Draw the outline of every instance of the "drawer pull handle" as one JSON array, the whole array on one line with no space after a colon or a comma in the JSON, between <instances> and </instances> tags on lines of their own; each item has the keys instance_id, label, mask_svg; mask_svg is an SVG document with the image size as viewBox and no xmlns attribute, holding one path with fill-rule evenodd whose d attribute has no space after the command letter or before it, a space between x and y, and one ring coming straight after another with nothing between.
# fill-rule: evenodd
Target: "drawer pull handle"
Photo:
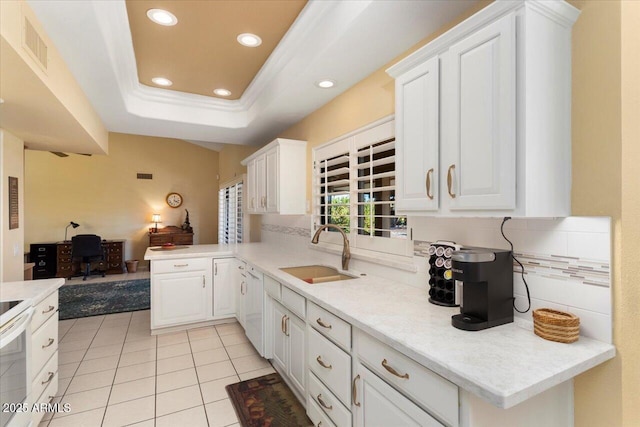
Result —
<instances>
[{"instance_id":1,"label":"drawer pull handle","mask_svg":"<svg viewBox=\"0 0 640 427\"><path fill-rule=\"evenodd\" d=\"M332 369L332 365L331 364L327 365L323 360L322 362L321 356L318 356L316 360L317 360L318 364L319 364L324 368L328 369Z\"/></svg>"},{"instance_id":2,"label":"drawer pull handle","mask_svg":"<svg viewBox=\"0 0 640 427\"><path fill-rule=\"evenodd\" d=\"M55 375L55 373L54 372L50 372L49 371L47 380L41 382L42 385L46 384L50 382L52 382L51 381Z\"/></svg>"},{"instance_id":3,"label":"drawer pull handle","mask_svg":"<svg viewBox=\"0 0 640 427\"><path fill-rule=\"evenodd\" d=\"M174 267L186 267L190 264L186 263L188 264L174 264Z\"/></svg>"},{"instance_id":4,"label":"drawer pull handle","mask_svg":"<svg viewBox=\"0 0 640 427\"><path fill-rule=\"evenodd\" d=\"M49 347L55 342L55 339L51 338L49 338L48 343L46 345L42 345L42 349Z\"/></svg>"},{"instance_id":5,"label":"drawer pull handle","mask_svg":"<svg viewBox=\"0 0 640 427\"><path fill-rule=\"evenodd\" d=\"M288 323L290 319L288 315L285 315L285 334L287 337L290 336L289 331L289 323Z\"/></svg>"},{"instance_id":6,"label":"drawer pull handle","mask_svg":"<svg viewBox=\"0 0 640 427\"><path fill-rule=\"evenodd\" d=\"M240 290L242 295L245 295L244 289L244 285L245 283L246 282L242 281L240 286Z\"/></svg>"},{"instance_id":7,"label":"drawer pull handle","mask_svg":"<svg viewBox=\"0 0 640 427\"><path fill-rule=\"evenodd\" d=\"M407 379L409 379L409 375L408 373L402 374L404 375L399 374L394 368L389 365L386 359L384 359L381 363L384 368L389 372L394 375L400 378Z\"/></svg>"},{"instance_id":8,"label":"drawer pull handle","mask_svg":"<svg viewBox=\"0 0 640 427\"><path fill-rule=\"evenodd\" d=\"M53 306L49 306L47 310L43 310L42 313L43 314L49 313L50 312L54 310L56 308Z\"/></svg>"},{"instance_id":9,"label":"drawer pull handle","mask_svg":"<svg viewBox=\"0 0 640 427\"><path fill-rule=\"evenodd\" d=\"M357 389L356 382L360 379L360 375L358 375L353 379L352 388L352 401L355 406L359 407L361 406L360 402L357 401Z\"/></svg>"},{"instance_id":10,"label":"drawer pull handle","mask_svg":"<svg viewBox=\"0 0 640 427\"><path fill-rule=\"evenodd\" d=\"M447 177L447 182L448 192L451 198L455 198L456 194L452 192L452 182L453 178L452 175L452 171L455 170L455 164L453 164L448 168Z\"/></svg>"},{"instance_id":11,"label":"drawer pull handle","mask_svg":"<svg viewBox=\"0 0 640 427\"><path fill-rule=\"evenodd\" d=\"M239 271L240 270L244 270L245 269L241 266L238 266Z\"/></svg>"},{"instance_id":12,"label":"drawer pull handle","mask_svg":"<svg viewBox=\"0 0 640 427\"><path fill-rule=\"evenodd\" d=\"M328 410L332 410L333 406L331 405L327 405L323 400L321 394L318 394L317 399L321 406Z\"/></svg>"},{"instance_id":13,"label":"drawer pull handle","mask_svg":"<svg viewBox=\"0 0 640 427\"><path fill-rule=\"evenodd\" d=\"M286 315L283 315L281 319L281 330L283 334L286 334L285 329L285 323Z\"/></svg>"},{"instance_id":14,"label":"drawer pull handle","mask_svg":"<svg viewBox=\"0 0 640 427\"><path fill-rule=\"evenodd\" d=\"M321 318L318 318L316 321L321 327L329 329L332 329L332 325L324 323Z\"/></svg>"}]
</instances>

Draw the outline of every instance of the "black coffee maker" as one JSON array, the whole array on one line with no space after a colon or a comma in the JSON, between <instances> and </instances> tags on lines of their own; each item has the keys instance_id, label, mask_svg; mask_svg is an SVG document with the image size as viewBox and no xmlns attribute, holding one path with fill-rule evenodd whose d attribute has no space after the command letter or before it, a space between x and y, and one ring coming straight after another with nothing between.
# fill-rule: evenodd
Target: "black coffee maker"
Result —
<instances>
[{"instance_id":1,"label":"black coffee maker","mask_svg":"<svg viewBox=\"0 0 640 427\"><path fill-rule=\"evenodd\" d=\"M454 252L451 257L453 277L456 281L457 292L460 297L460 314L452 316L452 325L459 329L470 331L476 331L508 323L513 322L513 267L511 255L511 251L505 250L481 248L466 248Z\"/></svg>"}]
</instances>

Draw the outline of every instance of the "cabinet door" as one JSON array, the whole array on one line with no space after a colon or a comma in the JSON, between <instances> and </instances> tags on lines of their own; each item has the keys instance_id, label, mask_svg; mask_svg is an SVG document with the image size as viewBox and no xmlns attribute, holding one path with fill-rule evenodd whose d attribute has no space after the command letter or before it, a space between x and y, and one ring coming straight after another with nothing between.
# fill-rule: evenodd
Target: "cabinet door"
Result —
<instances>
[{"instance_id":1,"label":"cabinet door","mask_svg":"<svg viewBox=\"0 0 640 427\"><path fill-rule=\"evenodd\" d=\"M265 203L267 212L278 212L278 196L279 198L278 189L279 178L278 151L278 147L275 147L265 154L266 168L266 182Z\"/></svg>"},{"instance_id":2,"label":"cabinet door","mask_svg":"<svg viewBox=\"0 0 640 427\"><path fill-rule=\"evenodd\" d=\"M264 298L263 279L262 274L257 272L248 266L246 273L247 275L245 301L245 332L248 338L260 355L264 355L263 338L263 312Z\"/></svg>"},{"instance_id":3,"label":"cabinet door","mask_svg":"<svg viewBox=\"0 0 640 427\"><path fill-rule=\"evenodd\" d=\"M247 193L247 199L246 206L247 212L251 213L255 213L257 205L256 203L257 185L256 159L253 159L247 163L247 185L246 189Z\"/></svg>"},{"instance_id":4,"label":"cabinet door","mask_svg":"<svg viewBox=\"0 0 640 427\"><path fill-rule=\"evenodd\" d=\"M288 357L287 338L284 331L287 311L284 307L275 301L272 300L272 314L271 319L272 323L271 328L272 337L273 363L279 367L282 372L287 372Z\"/></svg>"},{"instance_id":5,"label":"cabinet door","mask_svg":"<svg viewBox=\"0 0 640 427\"><path fill-rule=\"evenodd\" d=\"M233 259L229 258L230 259L214 259L214 265L213 288L213 316L232 315L235 313L235 298L232 280L232 273L231 268L233 264Z\"/></svg>"},{"instance_id":6,"label":"cabinet door","mask_svg":"<svg viewBox=\"0 0 640 427\"><path fill-rule=\"evenodd\" d=\"M446 91L442 97L446 107L448 133L443 139L443 150L448 150L443 165L442 177L446 182L446 199L450 210L514 209L516 200L516 44L515 15L510 14L487 26L451 47L446 55Z\"/></svg>"},{"instance_id":7,"label":"cabinet door","mask_svg":"<svg viewBox=\"0 0 640 427\"><path fill-rule=\"evenodd\" d=\"M302 395L305 395L306 387L306 376L305 332L306 330L305 323L296 316L290 313L286 325L286 331L288 336L289 344L288 376L292 382L298 389Z\"/></svg>"},{"instance_id":8,"label":"cabinet door","mask_svg":"<svg viewBox=\"0 0 640 427\"><path fill-rule=\"evenodd\" d=\"M235 260L232 276L233 276L234 287L236 302L235 300L236 308L236 317L238 321L243 328L245 327L245 308L244 310L245 300L246 277L245 273L246 263L239 260Z\"/></svg>"},{"instance_id":9,"label":"cabinet door","mask_svg":"<svg viewBox=\"0 0 640 427\"><path fill-rule=\"evenodd\" d=\"M152 278L152 326L156 327L200 321L204 320L208 317L207 306L206 271L194 271L192 272L155 274Z\"/></svg>"},{"instance_id":10,"label":"cabinet door","mask_svg":"<svg viewBox=\"0 0 640 427\"><path fill-rule=\"evenodd\" d=\"M256 212L266 212L266 156L263 154L255 159L256 177L256 192L255 196L256 200Z\"/></svg>"},{"instance_id":11,"label":"cabinet door","mask_svg":"<svg viewBox=\"0 0 640 427\"><path fill-rule=\"evenodd\" d=\"M355 425L359 427L414 426L419 427L443 426L438 421L383 381L359 363L356 369L356 375L353 382L353 393L355 420Z\"/></svg>"},{"instance_id":12,"label":"cabinet door","mask_svg":"<svg viewBox=\"0 0 640 427\"><path fill-rule=\"evenodd\" d=\"M439 95L439 58L434 57L396 79L396 189L397 211L428 211L437 210L439 205Z\"/></svg>"}]
</instances>

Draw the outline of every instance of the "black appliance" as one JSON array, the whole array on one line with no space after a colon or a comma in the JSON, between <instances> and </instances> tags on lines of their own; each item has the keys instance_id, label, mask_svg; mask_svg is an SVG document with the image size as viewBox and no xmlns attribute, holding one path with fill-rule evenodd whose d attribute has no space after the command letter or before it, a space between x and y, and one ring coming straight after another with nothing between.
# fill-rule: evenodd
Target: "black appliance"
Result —
<instances>
[{"instance_id":1,"label":"black appliance","mask_svg":"<svg viewBox=\"0 0 640 427\"><path fill-rule=\"evenodd\" d=\"M460 314L452 316L452 325L460 330L475 331L513 322L513 267L511 251L505 250L481 248L470 248L456 251L452 253L452 271L457 287L461 290L460 305Z\"/></svg>"}]
</instances>

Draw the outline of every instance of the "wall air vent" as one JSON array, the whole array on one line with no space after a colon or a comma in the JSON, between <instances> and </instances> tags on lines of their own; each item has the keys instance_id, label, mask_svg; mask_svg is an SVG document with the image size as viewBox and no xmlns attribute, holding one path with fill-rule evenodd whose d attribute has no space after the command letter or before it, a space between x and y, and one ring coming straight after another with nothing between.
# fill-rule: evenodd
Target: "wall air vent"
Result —
<instances>
[{"instance_id":1,"label":"wall air vent","mask_svg":"<svg viewBox=\"0 0 640 427\"><path fill-rule=\"evenodd\" d=\"M149 173L137 173L137 179L145 179L149 180L153 179L153 175Z\"/></svg>"},{"instance_id":2,"label":"wall air vent","mask_svg":"<svg viewBox=\"0 0 640 427\"><path fill-rule=\"evenodd\" d=\"M25 23L24 28L24 45L40 66L46 71L48 64L48 58L47 54L48 50L47 46L27 17L23 18Z\"/></svg>"}]
</instances>

